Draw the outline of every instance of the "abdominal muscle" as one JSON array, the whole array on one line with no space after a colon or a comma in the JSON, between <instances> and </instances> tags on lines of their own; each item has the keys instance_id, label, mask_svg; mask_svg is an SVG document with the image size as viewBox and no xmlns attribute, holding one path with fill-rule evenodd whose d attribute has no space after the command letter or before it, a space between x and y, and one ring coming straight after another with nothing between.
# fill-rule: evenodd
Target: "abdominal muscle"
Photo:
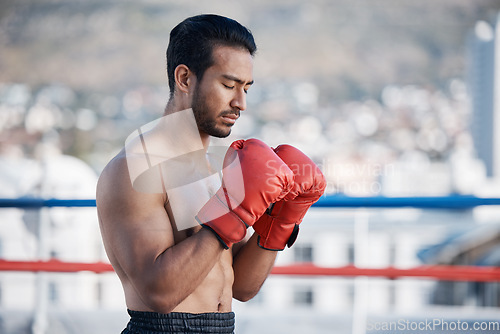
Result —
<instances>
[{"instance_id":1,"label":"abdominal muscle","mask_svg":"<svg viewBox=\"0 0 500 334\"><path fill-rule=\"evenodd\" d=\"M197 287L191 295L190 295L176 307L174 308L173 312L203 313L210 312L231 312L233 276L231 252L225 251L218 262L212 269L200 286Z\"/></svg>"}]
</instances>

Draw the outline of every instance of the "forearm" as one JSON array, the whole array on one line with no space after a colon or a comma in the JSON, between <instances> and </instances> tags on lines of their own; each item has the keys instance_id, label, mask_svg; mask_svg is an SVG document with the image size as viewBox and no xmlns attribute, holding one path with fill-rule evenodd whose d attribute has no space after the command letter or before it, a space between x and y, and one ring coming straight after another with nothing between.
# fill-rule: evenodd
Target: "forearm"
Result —
<instances>
[{"instance_id":1,"label":"forearm","mask_svg":"<svg viewBox=\"0 0 500 334\"><path fill-rule=\"evenodd\" d=\"M234 276L233 291L233 297L241 301L247 301L254 297L258 292L268 276L274 264L276 258L277 252L263 249L258 246L257 241L257 234L254 233L248 241L238 252L235 256L233 263Z\"/></svg>"},{"instance_id":2,"label":"forearm","mask_svg":"<svg viewBox=\"0 0 500 334\"><path fill-rule=\"evenodd\" d=\"M156 311L168 313L187 297L200 285L218 260L224 250L219 242L213 234L213 233L203 228L194 235L167 249L156 257L153 262L143 268L139 274L140 276L137 280L141 285L140 290L144 300L150 307Z\"/></svg>"}]
</instances>

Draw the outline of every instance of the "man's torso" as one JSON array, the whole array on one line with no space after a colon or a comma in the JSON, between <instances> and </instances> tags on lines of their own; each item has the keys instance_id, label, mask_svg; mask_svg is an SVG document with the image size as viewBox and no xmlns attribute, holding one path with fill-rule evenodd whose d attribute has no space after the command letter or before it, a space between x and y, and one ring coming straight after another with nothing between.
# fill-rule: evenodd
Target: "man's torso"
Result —
<instances>
[{"instance_id":1,"label":"man's torso","mask_svg":"<svg viewBox=\"0 0 500 334\"><path fill-rule=\"evenodd\" d=\"M203 204L213 195L220 185L220 179L216 173L210 177L175 188L166 190L166 193L154 194L160 196L164 205L164 209L168 215L172 227L164 230L173 230L174 243L177 244L197 233L202 227L196 223L194 217ZM176 312L203 313L208 312L231 312L233 273L231 252L224 252L219 260L199 286L186 298L171 311ZM127 306L130 310L150 312L155 312L144 303L129 278L116 259L113 248L106 247L108 257L123 285ZM112 169L118 165L118 169L124 170L123 165L127 163L123 153L115 158ZM128 174L123 172L120 178L120 182L130 182ZM137 228L147 228L147 221L137 223ZM100 225L108 224L100 217ZM107 243L105 235L103 234L105 247ZM162 175L166 178L176 175Z\"/></svg>"}]
</instances>

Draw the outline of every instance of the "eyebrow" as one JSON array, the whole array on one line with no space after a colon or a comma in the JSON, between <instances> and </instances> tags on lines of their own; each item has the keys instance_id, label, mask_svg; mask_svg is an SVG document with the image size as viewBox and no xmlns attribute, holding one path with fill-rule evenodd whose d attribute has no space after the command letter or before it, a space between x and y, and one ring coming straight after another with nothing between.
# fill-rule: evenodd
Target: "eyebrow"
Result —
<instances>
[{"instance_id":1,"label":"eyebrow","mask_svg":"<svg viewBox=\"0 0 500 334\"><path fill-rule=\"evenodd\" d=\"M224 78L238 83L246 86L247 85L252 85L254 82L254 80L251 81L246 83L242 80L234 76L226 74L223 74L222 77L224 77Z\"/></svg>"}]
</instances>

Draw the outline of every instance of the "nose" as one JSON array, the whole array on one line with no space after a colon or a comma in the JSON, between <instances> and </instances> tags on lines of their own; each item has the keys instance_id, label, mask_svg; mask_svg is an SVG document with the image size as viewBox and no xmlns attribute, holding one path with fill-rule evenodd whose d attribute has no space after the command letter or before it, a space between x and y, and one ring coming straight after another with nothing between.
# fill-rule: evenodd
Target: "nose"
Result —
<instances>
[{"instance_id":1,"label":"nose","mask_svg":"<svg viewBox=\"0 0 500 334\"><path fill-rule=\"evenodd\" d=\"M240 110L238 111L242 111L246 109L246 94L244 90L242 89L236 92L231 102L231 107Z\"/></svg>"}]
</instances>

